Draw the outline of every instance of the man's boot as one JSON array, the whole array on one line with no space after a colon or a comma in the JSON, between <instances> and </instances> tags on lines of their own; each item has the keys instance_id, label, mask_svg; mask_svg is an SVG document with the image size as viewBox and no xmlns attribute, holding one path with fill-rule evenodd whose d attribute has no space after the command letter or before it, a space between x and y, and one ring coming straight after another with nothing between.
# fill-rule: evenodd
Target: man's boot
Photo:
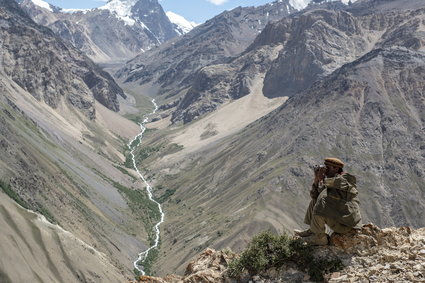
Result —
<instances>
[{"instance_id":1,"label":"man's boot","mask_svg":"<svg viewBox=\"0 0 425 283\"><path fill-rule=\"evenodd\" d=\"M324 234L316 234L304 238L303 241L311 245L316 246L321 246L328 245L328 238L327 234L323 233Z\"/></svg>"},{"instance_id":2,"label":"man's boot","mask_svg":"<svg viewBox=\"0 0 425 283\"><path fill-rule=\"evenodd\" d=\"M305 230L294 230L294 234L297 236L302 237L306 237L314 235L314 233L309 229Z\"/></svg>"}]
</instances>

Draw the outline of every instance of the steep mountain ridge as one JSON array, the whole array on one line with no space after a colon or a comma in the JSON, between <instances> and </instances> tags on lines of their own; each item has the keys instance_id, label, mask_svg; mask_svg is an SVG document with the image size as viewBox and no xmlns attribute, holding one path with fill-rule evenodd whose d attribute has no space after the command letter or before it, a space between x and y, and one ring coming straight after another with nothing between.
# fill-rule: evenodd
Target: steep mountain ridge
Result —
<instances>
[{"instance_id":1,"label":"steep mountain ridge","mask_svg":"<svg viewBox=\"0 0 425 283\"><path fill-rule=\"evenodd\" d=\"M24 0L20 5L31 17L34 21L51 29L57 34L72 44L96 62L105 63L123 62L137 55L144 50L148 50L178 35L173 25L166 15L158 1L142 0L135 1L125 0L114 0L97 9L69 12L55 6L51 11L34 4L31 0Z\"/></svg>"},{"instance_id":2,"label":"steep mountain ridge","mask_svg":"<svg viewBox=\"0 0 425 283\"><path fill-rule=\"evenodd\" d=\"M169 11L167 13L166 11L167 18L168 17L173 25L176 32L180 34L181 35L188 33L191 30L199 24L197 24L195 23L187 20L183 17L173 12Z\"/></svg>"},{"instance_id":3,"label":"steep mountain ridge","mask_svg":"<svg viewBox=\"0 0 425 283\"><path fill-rule=\"evenodd\" d=\"M287 40L277 60L274 61L265 78L263 91L267 97L273 97L283 95L291 96L312 85L315 81L328 74L344 64L352 61L375 48L397 45L404 46L417 50L423 48L421 32L424 28L419 24L423 15L423 11L419 9L416 13L407 12L376 14L360 17L344 11L310 10L297 17L288 18L287 22L277 23L266 28L262 36L258 36L258 42L267 42L271 32L279 34L288 34L287 27L294 26L299 30L293 29L289 37L279 40ZM259 43L255 42L254 46Z\"/></svg>"},{"instance_id":4,"label":"steep mountain ridge","mask_svg":"<svg viewBox=\"0 0 425 283\"><path fill-rule=\"evenodd\" d=\"M166 109L172 107L172 122L177 123L181 121L187 123L217 109L223 104L247 95L251 92L250 85L254 74L264 74L263 94L269 98L292 96L309 87L316 81L328 75L341 66L354 60L376 48L398 45L417 50L422 50L424 45L422 34L424 30L421 20L423 19L423 9L417 9L416 12L405 11L370 14L360 16L350 13L350 9L355 11L355 5L347 6L337 2L333 2L310 7L302 13L297 13L275 22L268 24L249 47L239 56L223 64L216 65L212 64L200 70L192 80L191 86L183 98L179 102L163 108ZM279 50L278 55L270 56L265 60L260 61L252 58L265 57L272 49Z\"/></svg>"},{"instance_id":5,"label":"steep mountain ridge","mask_svg":"<svg viewBox=\"0 0 425 283\"><path fill-rule=\"evenodd\" d=\"M61 40L49 30L34 23L18 6L7 1L1 1L2 7L6 8L1 10L2 24L1 32L2 38L1 44L2 48L1 63L3 73L34 96L37 100L42 101L54 108L58 107L60 103L69 103L79 109L88 117L95 119L94 101L96 100L113 111L119 111L118 96L126 97L123 92L110 75L102 70L86 57L71 46Z\"/></svg>"},{"instance_id":6,"label":"steep mountain ridge","mask_svg":"<svg viewBox=\"0 0 425 283\"><path fill-rule=\"evenodd\" d=\"M280 19L295 10L289 5L288 0L274 2L258 7L240 7L227 11L200 25L187 34L148 52L141 54L127 63L121 70L117 72L117 77L128 86L137 89L142 89L146 91L152 90L147 94L155 96L161 101L176 103L192 84L196 72L202 68L215 62L224 63L230 57L240 55L269 21Z\"/></svg>"},{"instance_id":7,"label":"steep mountain ridge","mask_svg":"<svg viewBox=\"0 0 425 283\"><path fill-rule=\"evenodd\" d=\"M131 276L131 264L137 254L136 250L143 249L146 235L143 228L139 229L124 196L119 193L112 183L105 179L105 175L114 176L115 181L129 187L142 185L134 182L134 178L120 172L113 164L120 164L123 157L117 149L122 145L122 141L114 134L101 127L100 122L105 119L98 114L95 120L89 120L80 114L71 106L62 105L56 110L38 101L12 81L1 76L0 85L2 92L0 107L0 136L1 166L0 175L2 179L27 208L41 213L49 219L72 233L74 237L82 240L107 256L107 261L112 264L123 274L121 278ZM89 257L77 259L72 256L78 256L79 252L75 254L67 254L72 262L78 261L83 265L80 276L92 278L91 269L85 269L84 264L88 264ZM25 260L31 261L32 254L24 252L20 253L17 246L8 246L8 253L21 256L16 264L26 264ZM36 274L50 274L49 264L31 266L35 272L26 274L27 278L37 278ZM120 133L124 136L137 133L137 126L123 122L127 130ZM2 273L9 274L16 267L2 262ZM96 105L97 114L106 111L117 120L116 114L100 105ZM100 272L112 269L106 265L102 267L102 261L92 266ZM52 250L52 255L59 261L66 260L67 252L57 254ZM19 239L19 233L24 233L26 227L16 227L14 237ZM52 237L57 234L52 230ZM6 262L8 257L2 257Z\"/></svg>"}]
</instances>

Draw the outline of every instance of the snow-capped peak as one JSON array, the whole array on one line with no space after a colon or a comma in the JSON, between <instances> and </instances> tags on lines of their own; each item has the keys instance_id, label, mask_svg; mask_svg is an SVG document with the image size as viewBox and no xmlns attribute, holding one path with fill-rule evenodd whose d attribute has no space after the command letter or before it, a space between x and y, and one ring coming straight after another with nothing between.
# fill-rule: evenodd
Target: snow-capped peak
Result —
<instances>
[{"instance_id":1,"label":"snow-capped peak","mask_svg":"<svg viewBox=\"0 0 425 283\"><path fill-rule=\"evenodd\" d=\"M290 5L295 8L295 9L300 10L304 9L310 2L313 2L310 0L289 0ZM339 0L345 4L346 4L350 1L348 0ZM352 2L356 2L356 0L352 0ZM278 0L281 1L283 0Z\"/></svg>"},{"instance_id":2,"label":"snow-capped peak","mask_svg":"<svg viewBox=\"0 0 425 283\"><path fill-rule=\"evenodd\" d=\"M137 0L111 0L105 5L98 8L108 10L112 13L116 13L117 16L127 24L130 25L134 25L136 21L133 18L131 12L132 7L136 4Z\"/></svg>"},{"instance_id":3,"label":"snow-capped peak","mask_svg":"<svg viewBox=\"0 0 425 283\"><path fill-rule=\"evenodd\" d=\"M49 10L50 12L54 12L53 11L51 7L50 4L42 0L31 0L33 4L34 4L42 8Z\"/></svg>"},{"instance_id":4,"label":"snow-capped peak","mask_svg":"<svg viewBox=\"0 0 425 283\"><path fill-rule=\"evenodd\" d=\"M187 33L191 30L198 25L194 22L189 21L184 18L184 17L174 13L170 11L169 10L166 14L170 21L172 23L176 26L175 31L181 35Z\"/></svg>"}]
</instances>

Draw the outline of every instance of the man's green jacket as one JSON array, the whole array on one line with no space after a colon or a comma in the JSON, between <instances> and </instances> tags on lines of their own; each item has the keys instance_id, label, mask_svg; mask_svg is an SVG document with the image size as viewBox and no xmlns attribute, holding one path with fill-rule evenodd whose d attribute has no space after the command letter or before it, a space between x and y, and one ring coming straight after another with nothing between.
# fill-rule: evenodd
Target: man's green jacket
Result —
<instances>
[{"instance_id":1,"label":"man's green jacket","mask_svg":"<svg viewBox=\"0 0 425 283\"><path fill-rule=\"evenodd\" d=\"M324 182L324 186L318 196L313 210L313 214L331 218L336 220L339 223L350 227L354 227L360 224L361 220L359 205L358 192L356 188L356 177L347 173L343 173L332 178L325 178Z\"/></svg>"}]
</instances>

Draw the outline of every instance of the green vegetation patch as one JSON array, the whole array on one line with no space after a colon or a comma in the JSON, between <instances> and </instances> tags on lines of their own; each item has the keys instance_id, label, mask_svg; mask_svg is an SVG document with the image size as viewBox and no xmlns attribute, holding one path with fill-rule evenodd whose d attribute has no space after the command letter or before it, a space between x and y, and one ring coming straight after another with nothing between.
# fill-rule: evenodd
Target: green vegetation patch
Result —
<instances>
[{"instance_id":1,"label":"green vegetation patch","mask_svg":"<svg viewBox=\"0 0 425 283\"><path fill-rule=\"evenodd\" d=\"M147 146L135 152L134 152L136 163L137 164L139 164L153 154L159 152L162 147L160 146ZM134 168L133 163L132 157L130 153L130 151L129 151L125 153L126 159L126 160L124 164L125 167L130 168ZM133 145L136 141L140 141L137 139L136 140L131 146L133 148L138 145L137 144Z\"/></svg>"},{"instance_id":2,"label":"green vegetation patch","mask_svg":"<svg viewBox=\"0 0 425 283\"><path fill-rule=\"evenodd\" d=\"M123 194L124 194L130 208L132 212L139 214L144 218L143 222L150 226L155 222L159 222L161 217L159 209L157 204L151 201L145 192L140 190L135 190L127 187L117 182L111 180L113 186L119 190Z\"/></svg>"},{"instance_id":3,"label":"green vegetation patch","mask_svg":"<svg viewBox=\"0 0 425 283\"><path fill-rule=\"evenodd\" d=\"M115 168L122 172L122 173L127 175L131 177L133 181L135 181L139 179L134 176L128 171L124 168L120 166L116 165L114 165Z\"/></svg>"},{"instance_id":4,"label":"green vegetation patch","mask_svg":"<svg viewBox=\"0 0 425 283\"><path fill-rule=\"evenodd\" d=\"M139 164L139 162L144 160L148 158L151 154L159 152L161 148L161 146L148 146L143 148L135 155L136 157L136 163Z\"/></svg>"},{"instance_id":5,"label":"green vegetation patch","mask_svg":"<svg viewBox=\"0 0 425 283\"><path fill-rule=\"evenodd\" d=\"M156 248L149 251L147 258L143 261L144 262L140 261L137 263L138 265L143 267L143 272L144 270L145 274L152 276L155 275L152 270L152 268L157 258L158 258L159 252L158 248ZM136 275L137 277L137 272Z\"/></svg>"},{"instance_id":6,"label":"green vegetation patch","mask_svg":"<svg viewBox=\"0 0 425 283\"><path fill-rule=\"evenodd\" d=\"M160 197L156 199L156 201L162 204L163 203L167 201L175 194L176 190L177 189L166 189L165 193L160 196Z\"/></svg>"},{"instance_id":7,"label":"green vegetation patch","mask_svg":"<svg viewBox=\"0 0 425 283\"><path fill-rule=\"evenodd\" d=\"M234 278L240 277L245 270L251 275L259 274L266 271L271 268L279 268L288 263L295 263L299 269L307 271L312 281L324 281L323 275L327 273L339 271L344 267L340 259L336 257L332 258L318 258L313 255L314 247L305 244L299 240L296 240L285 234L281 235L276 235L269 231L265 231L255 236L240 256L229 264L229 275Z\"/></svg>"},{"instance_id":8,"label":"green vegetation patch","mask_svg":"<svg viewBox=\"0 0 425 283\"><path fill-rule=\"evenodd\" d=\"M131 210L142 222L148 235L148 240L150 246L154 245L154 241L155 233L154 229L155 224L159 222L161 215L157 204L150 200L145 190L135 190L127 187L119 183L112 180L108 180L113 184L114 187L118 189L120 193L124 195ZM149 253L145 261L140 263L140 267L141 265L146 274L152 275L151 271L153 264L157 258L159 253L158 249L152 249ZM134 271L136 276L141 275L136 268Z\"/></svg>"},{"instance_id":9,"label":"green vegetation patch","mask_svg":"<svg viewBox=\"0 0 425 283\"><path fill-rule=\"evenodd\" d=\"M17 203L23 207L27 209L30 209L30 207L27 202L26 202L11 188L10 184L4 181L5 180L0 180L0 186L3 192L6 194ZM46 217L47 220L52 223L57 223L52 213L44 207L41 204L37 203L37 207L34 210Z\"/></svg>"},{"instance_id":10,"label":"green vegetation patch","mask_svg":"<svg viewBox=\"0 0 425 283\"><path fill-rule=\"evenodd\" d=\"M11 188L10 184L4 181L5 180L0 180L0 186L4 193L8 195L8 196L16 202L23 207L27 209L29 208L28 204Z\"/></svg>"}]
</instances>

